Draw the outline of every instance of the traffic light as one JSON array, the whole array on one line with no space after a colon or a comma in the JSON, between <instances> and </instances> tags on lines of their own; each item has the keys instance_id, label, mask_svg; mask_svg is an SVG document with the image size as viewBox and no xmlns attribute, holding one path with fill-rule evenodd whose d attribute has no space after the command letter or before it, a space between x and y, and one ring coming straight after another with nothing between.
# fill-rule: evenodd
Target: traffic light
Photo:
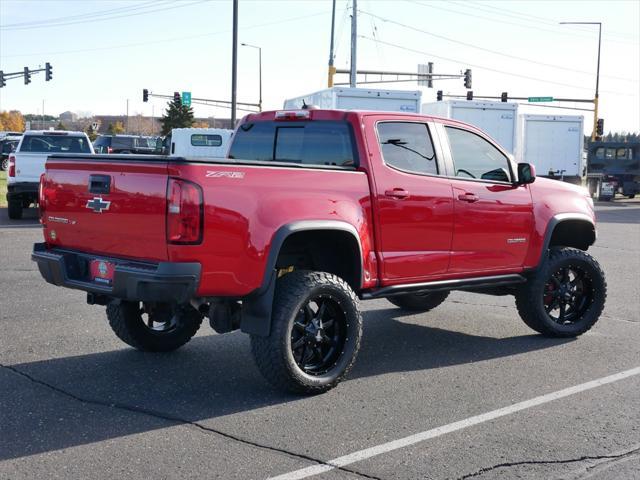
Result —
<instances>
[{"instance_id":1,"label":"traffic light","mask_svg":"<svg viewBox=\"0 0 640 480\"><path fill-rule=\"evenodd\" d=\"M501 97L501 102L507 102L508 100L508 92L502 92Z\"/></svg>"},{"instance_id":2,"label":"traffic light","mask_svg":"<svg viewBox=\"0 0 640 480\"><path fill-rule=\"evenodd\" d=\"M468 91L467 94L466 99L469 100L473 100L473 91Z\"/></svg>"},{"instance_id":3,"label":"traffic light","mask_svg":"<svg viewBox=\"0 0 640 480\"><path fill-rule=\"evenodd\" d=\"M31 75L28 67L24 67L24 84L26 85L30 83L31 83Z\"/></svg>"},{"instance_id":4,"label":"traffic light","mask_svg":"<svg viewBox=\"0 0 640 480\"><path fill-rule=\"evenodd\" d=\"M6 82L5 80L3 71L0 70L0 88L6 86Z\"/></svg>"},{"instance_id":5,"label":"traffic light","mask_svg":"<svg viewBox=\"0 0 640 480\"><path fill-rule=\"evenodd\" d=\"M437 93L437 101L442 101L443 99L443 92L442 90L438 90Z\"/></svg>"},{"instance_id":6,"label":"traffic light","mask_svg":"<svg viewBox=\"0 0 640 480\"><path fill-rule=\"evenodd\" d=\"M174 102L178 104L178 105L182 105L181 95L180 92L174 92L173 96L174 100Z\"/></svg>"},{"instance_id":7,"label":"traffic light","mask_svg":"<svg viewBox=\"0 0 640 480\"><path fill-rule=\"evenodd\" d=\"M464 73L464 87L468 89L472 89L472 73L471 69L466 69Z\"/></svg>"},{"instance_id":8,"label":"traffic light","mask_svg":"<svg viewBox=\"0 0 640 480\"><path fill-rule=\"evenodd\" d=\"M50 63L48 62L46 62L45 67L45 81L50 81L52 78L52 67Z\"/></svg>"},{"instance_id":9,"label":"traffic light","mask_svg":"<svg viewBox=\"0 0 640 480\"><path fill-rule=\"evenodd\" d=\"M427 80L427 87L429 88L433 88L433 79L432 75L429 76ZM429 74L432 74L433 72L433 62L428 62L427 65L427 71Z\"/></svg>"},{"instance_id":10,"label":"traffic light","mask_svg":"<svg viewBox=\"0 0 640 480\"><path fill-rule=\"evenodd\" d=\"M148 102L149 94L149 93L148 89L143 89L143 102Z\"/></svg>"},{"instance_id":11,"label":"traffic light","mask_svg":"<svg viewBox=\"0 0 640 480\"><path fill-rule=\"evenodd\" d=\"M604 119L601 118L597 120L597 124L596 131L597 136L603 136L604 132Z\"/></svg>"}]
</instances>

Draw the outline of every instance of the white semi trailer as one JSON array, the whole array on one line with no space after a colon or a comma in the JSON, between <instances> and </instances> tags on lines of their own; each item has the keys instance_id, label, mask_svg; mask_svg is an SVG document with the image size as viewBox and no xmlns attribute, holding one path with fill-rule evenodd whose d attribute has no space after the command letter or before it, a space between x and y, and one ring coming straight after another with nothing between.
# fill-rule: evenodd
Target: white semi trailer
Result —
<instances>
[{"instance_id":1,"label":"white semi trailer","mask_svg":"<svg viewBox=\"0 0 640 480\"><path fill-rule=\"evenodd\" d=\"M422 104L422 113L458 120L474 125L484 131L501 145L504 149L513 154L515 150L517 141L517 103L512 103L485 101L447 100Z\"/></svg>"},{"instance_id":2,"label":"white semi trailer","mask_svg":"<svg viewBox=\"0 0 640 480\"><path fill-rule=\"evenodd\" d=\"M290 99L285 100L283 109L299 109L306 105L312 105L319 108L327 109L394 111L409 113L420 113L422 91L406 91L360 88L349 88L333 87Z\"/></svg>"}]
</instances>

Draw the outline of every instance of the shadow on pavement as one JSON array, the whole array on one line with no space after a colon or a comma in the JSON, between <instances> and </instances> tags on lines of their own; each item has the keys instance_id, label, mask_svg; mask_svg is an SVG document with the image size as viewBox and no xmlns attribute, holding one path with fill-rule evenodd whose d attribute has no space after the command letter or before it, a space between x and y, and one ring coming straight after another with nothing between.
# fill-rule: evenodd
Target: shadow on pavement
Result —
<instances>
[{"instance_id":1,"label":"shadow on pavement","mask_svg":"<svg viewBox=\"0 0 640 480\"><path fill-rule=\"evenodd\" d=\"M304 401L304 398L275 391L263 380L253 363L247 337L237 333L224 336L199 336L183 349L169 354L148 354L125 348L121 350L13 365L18 371L76 397L72 399L7 370L0 370L0 460L15 458L141 433L171 426L166 420L149 415L132 414L121 409L103 407L85 401L95 401L107 405L115 404L162 413L166 416L194 422L289 402ZM514 355L557 346L567 341L546 339L537 335L503 338L483 337L421 325L394 321L403 314L399 309L390 309L366 312L364 337L359 357L351 377L362 378L386 373L430 369Z\"/></svg>"},{"instance_id":2,"label":"shadow on pavement","mask_svg":"<svg viewBox=\"0 0 640 480\"><path fill-rule=\"evenodd\" d=\"M36 208L29 208L23 210L23 218L19 220L12 220L8 218L7 207L0 207L0 228L5 227L7 228L12 227L40 227L38 209Z\"/></svg>"}]
</instances>

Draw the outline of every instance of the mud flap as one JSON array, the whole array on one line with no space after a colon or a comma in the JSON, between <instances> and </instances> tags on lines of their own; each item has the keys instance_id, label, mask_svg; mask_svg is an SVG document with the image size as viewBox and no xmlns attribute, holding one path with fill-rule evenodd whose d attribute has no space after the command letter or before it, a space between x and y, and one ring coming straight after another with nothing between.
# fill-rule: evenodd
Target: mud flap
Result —
<instances>
[{"instance_id":1,"label":"mud flap","mask_svg":"<svg viewBox=\"0 0 640 480\"><path fill-rule=\"evenodd\" d=\"M260 289L243 299L242 303L242 307L240 328L242 332L265 337L270 334L271 324L271 316L273 304L276 282L276 270L272 270L267 287Z\"/></svg>"}]
</instances>

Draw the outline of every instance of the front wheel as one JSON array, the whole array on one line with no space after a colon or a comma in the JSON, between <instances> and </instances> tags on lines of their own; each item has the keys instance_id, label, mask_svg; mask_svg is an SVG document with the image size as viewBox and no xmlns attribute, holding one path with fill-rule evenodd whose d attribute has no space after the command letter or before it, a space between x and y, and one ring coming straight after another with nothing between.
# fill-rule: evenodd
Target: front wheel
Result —
<instances>
[{"instance_id":1,"label":"front wheel","mask_svg":"<svg viewBox=\"0 0 640 480\"><path fill-rule=\"evenodd\" d=\"M574 337L585 333L597 322L604 308L607 286L604 273L596 260L585 252L572 248L553 248L547 259L533 276L516 294L516 306L523 321L531 328L548 337Z\"/></svg>"},{"instance_id":2,"label":"front wheel","mask_svg":"<svg viewBox=\"0 0 640 480\"><path fill-rule=\"evenodd\" d=\"M146 303L121 301L108 304L106 310L110 326L119 338L129 345L141 351L164 352L175 350L189 341L200 327L203 317L199 312L189 305L174 305L167 303Z\"/></svg>"},{"instance_id":3,"label":"front wheel","mask_svg":"<svg viewBox=\"0 0 640 480\"><path fill-rule=\"evenodd\" d=\"M353 364L359 349L362 332L362 320L356 295L346 282L337 276L328 273L299 270L286 275L278 280L274 302L270 335L265 337L253 335L251 339L252 352L258 367L265 378L277 388L291 392L313 394L324 392L334 387L347 375Z\"/></svg>"},{"instance_id":4,"label":"front wheel","mask_svg":"<svg viewBox=\"0 0 640 480\"><path fill-rule=\"evenodd\" d=\"M437 307L439 305L445 301L449 294L448 290L441 292L433 292L415 293L396 295L387 298L388 301L397 306L405 310L414 311L425 312Z\"/></svg>"}]
</instances>

